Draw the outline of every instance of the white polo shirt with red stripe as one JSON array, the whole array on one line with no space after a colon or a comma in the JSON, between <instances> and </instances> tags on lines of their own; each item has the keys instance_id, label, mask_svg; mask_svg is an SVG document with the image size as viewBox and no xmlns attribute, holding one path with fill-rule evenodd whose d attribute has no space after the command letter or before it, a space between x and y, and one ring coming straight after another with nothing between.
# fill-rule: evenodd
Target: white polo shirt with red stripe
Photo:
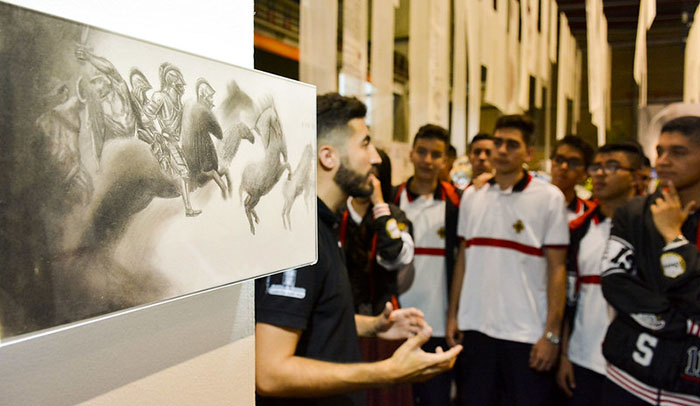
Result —
<instances>
[{"instance_id":1,"label":"white polo shirt with red stripe","mask_svg":"<svg viewBox=\"0 0 700 406\"><path fill-rule=\"evenodd\" d=\"M412 223L415 243L414 260L415 277L410 288L398 298L403 307L416 307L424 313L424 319L433 328L433 337L445 337L446 314L448 301L447 277L445 259L445 215L446 203L439 186L435 194L427 196L417 196L410 193L407 186L400 193L398 205Z\"/></svg>"},{"instance_id":2,"label":"white polo shirt with red stripe","mask_svg":"<svg viewBox=\"0 0 700 406\"><path fill-rule=\"evenodd\" d=\"M607 302L603 295L601 287L601 262L611 229L611 218L601 219L595 214L585 235L581 240L578 250L577 261L578 276L577 280L578 292L576 311L573 324L573 330L569 340L568 357L571 362L605 376L606 362L602 352L602 343L611 320Z\"/></svg>"},{"instance_id":3,"label":"white polo shirt with red stripe","mask_svg":"<svg viewBox=\"0 0 700 406\"><path fill-rule=\"evenodd\" d=\"M566 248L569 242L569 234L565 198L558 188L525 172L523 178L511 188L503 190L493 181L477 190L473 187L468 188L463 195L460 206L458 236L466 241L465 261L466 269L460 297L458 313L458 326L460 330L476 330L493 338L526 343L534 343L543 335L547 316L547 296L548 270L544 250L548 248Z\"/></svg>"}]
</instances>

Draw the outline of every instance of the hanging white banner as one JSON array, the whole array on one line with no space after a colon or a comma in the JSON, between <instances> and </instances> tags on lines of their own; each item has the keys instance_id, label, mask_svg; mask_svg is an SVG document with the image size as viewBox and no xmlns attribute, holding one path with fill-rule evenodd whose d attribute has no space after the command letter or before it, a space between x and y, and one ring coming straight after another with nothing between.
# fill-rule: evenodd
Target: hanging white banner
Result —
<instances>
[{"instance_id":1,"label":"hanging white banner","mask_svg":"<svg viewBox=\"0 0 700 406\"><path fill-rule=\"evenodd\" d=\"M463 155L466 151L467 130L466 125L467 93L467 85L466 80L467 76L466 41L466 34L465 13L466 5L463 0L454 0L454 31L453 52L452 75L452 103L451 126L451 143L456 149L458 155Z\"/></svg>"},{"instance_id":2,"label":"hanging white banner","mask_svg":"<svg viewBox=\"0 0 700 406\"><path fill-rule=\"evenodd\" d=\"M337 24L338 6L336 1L327 1L323 7L314 6L314 0L301 0L300 6L299 67L300 81L312 84L317 87L317 95L337 91Z\"/></svg>"},{"instance_id":3,"label":"hanging white banner","mask_svg":"<svg viewBox=\"0 0 700 406\"><path fill-rule=\"evenodd\" d=\"M368 3L367 0L343 0L343 25L342 64L341 73L345 76L342 81L343 87L340 91L342 95L355 96L364 101L365 95L365 89L364 85L367 74L367 51L368 47L367 32Z\"/></svg>"},{"instance_id":4,"label":"hanging white banner","mask_svg":"<svg viewBox=\"0 0 700 406\"><path fill-rule=\"evenodd\" d=\"M409 95L409 130L412 137L419 127L427 123L433 123L447 128L449 124L449 60L450 0L426 0L410 2L409 65L410 90Z\"/></svg>"},{"instance_id":5,"label":"hanging white banner","mask_svg":"<svg viewBox=\"0 0 700 406\"><path fill-rule=\"evenodd\" d=\"M639 96L638 105L640 108L646 106L647 102L647 48L646 41L647 31L650 29L656 14L656 0L641 0L640 4L639 17L636 38L633 73L635 81L639 87Z\"/></svg>"},{"instance_id":6,"label":"hanging white banner","mask_svg":"<svg viewBox=\"0 0 700 406\"><path fill-rule=\"evenodd\" d=\"M684 67L684 86L683 101L686 103L700 103L700 13L700 6L698 6L695 11L693 23L690 29L686 45Z\"/></svg>"},{"instance_id":7,"label":"hanging white banner","mask_svg":"<svg viewBox=\"0 0 700 406\"><path fill-rule=\"evenodd\" d=\"M394 30L395 8L393 2L387 1L372 1L372 38L370 76L373 87L373 91L371 97L370 122L373 139L384 145L392 141L393 137L393 78Z\"/></svg>"}]
</instances>

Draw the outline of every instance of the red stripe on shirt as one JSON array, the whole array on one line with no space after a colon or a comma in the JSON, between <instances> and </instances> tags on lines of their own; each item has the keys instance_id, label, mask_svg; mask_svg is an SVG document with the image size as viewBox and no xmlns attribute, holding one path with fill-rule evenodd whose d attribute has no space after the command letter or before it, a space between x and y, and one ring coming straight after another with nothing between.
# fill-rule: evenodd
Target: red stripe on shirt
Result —
<instances>
[{"instance_id":1,"label":"red stripe on shirt","mask_svg":"<svg viewBox=\"0 0 700 406\"><path fill-rule=\"evenodd\" d=\"M544 252L542 248L525 245L514 241L490 238L474 238L466 241L466 248L473 246L487 246L511 249L515 250L528 255L544 257Z\"/></svg>"},{"instance_id":2,"label":"red stripe on shirt","mask_svg":"<svg viewBox=\"0 0 700 406\"><path fill-rule=\"evenodd\" d=\"M443 248L432 248L416 247L414 250L414 255L440 256L444 256L445 254L445 249Z\"/></svg>"},{"instance_id":3,"label":"red stripe on shirt","mask_svg":"<svg viewBox=\"0 0 700 406\"><path fill-rule=\"evenodd\" d=\"M582 284L601 284L601 276L599 275L587 275L585 276L581 276L578 281Z\"/></svg>"}]
</instances>

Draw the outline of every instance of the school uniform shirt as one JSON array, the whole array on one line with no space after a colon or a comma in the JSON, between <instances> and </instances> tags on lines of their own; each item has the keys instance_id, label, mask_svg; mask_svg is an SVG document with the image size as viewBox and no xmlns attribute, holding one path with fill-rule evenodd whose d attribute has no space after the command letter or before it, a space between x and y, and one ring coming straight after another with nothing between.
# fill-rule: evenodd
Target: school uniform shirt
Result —
<instances>
[{"instance_id":1,"label":"school uniform shirt","mask_svg":"<svg viewBox=\"0 0 700 406\"><path fill-rule=\"evenodd\" d=\"M449 232L446 226L446 212L448 204L453 204L452 208L456 213L459 198L453 188L444 182L440 183L432 195L420 196L411 193L406 185L411 183L411 178L407 183L400 186L396 200L400 209L404 212L413 225L413 233L415 246L414 253L414 263L415 275L411 287L398 298L403 307L416 307L424 313L424 319L433 328L433 337L445 337L446 314L448 302L449 271L446 264L446 238Z\"/></svg>"},{"instance_id":2,"label":"school uniform shirt","mask_svg":"<svg viewBox=\"0 0 700 406\"><path fill-rule=\"evenodd\" d=\"M570 222L582 216L587 210L591 208L592 203L581 198L575 195L573 200L568 204L567 209L567 220Z\"/></svg>"},{"instance_id":3,"label":"school uniform shirt","mask_svg":"<svg viewBox=\"0 0 700 406\"><path fill-rule=\"evenodd\" d=\"M461 291L458 314L458 325L460 330L476 330L493 338L533 344L543 335L547 316L547 295L548 273L544 250L550 248L565 249L569 242L569 234L564 196L558 188L534 177L524 171L523 179L504 191L493 180L478 190L472 187L468 188L462 197L459 216L458 235L466 241L465 259L466 271Z\"/></svg>"},{"instance_id":4,"label":"school uniform shirt","mask_svg":"<svg viewBox=\"0 0 700 406\"><path fill-rule=\"evenodd\" d=\"M566 270L574 275L572 282L574 287L572 332L569 340L568 357L571 362L605 376L606 362L602 352L602 343L611 320L608 304L603 295L601 287L601 264L611 227L611 219L604 216L597 207L585 215L570 223L571 237L571 243L569 247L569 259Z\"/></svg>"}]
</instances>

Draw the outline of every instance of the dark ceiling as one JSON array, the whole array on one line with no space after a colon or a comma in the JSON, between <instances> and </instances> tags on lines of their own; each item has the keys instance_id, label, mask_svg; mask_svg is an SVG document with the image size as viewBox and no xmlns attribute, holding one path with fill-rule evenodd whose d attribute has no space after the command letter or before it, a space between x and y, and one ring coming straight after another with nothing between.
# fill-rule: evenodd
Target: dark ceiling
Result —
<instances>
[{"instance_id":1,"label":"dark ceiling","mask_svg":"<svg viewBox=\"0 0 700 406\"><path fill-rule=\"evenodd\" d=\"M695 10L698 6L699 0L657 0L656 11L656 16L647 37L648 46L658 46L685 43ZM608 37L610 45L615 48L624 47L634 47L639 13L640 0L604 0L604 12L608 22ZM577 37L579 44L585 46L586 21L585 0L557 0L559 10L566 13L573 34Z\"/></svg>"}]
</instances>

